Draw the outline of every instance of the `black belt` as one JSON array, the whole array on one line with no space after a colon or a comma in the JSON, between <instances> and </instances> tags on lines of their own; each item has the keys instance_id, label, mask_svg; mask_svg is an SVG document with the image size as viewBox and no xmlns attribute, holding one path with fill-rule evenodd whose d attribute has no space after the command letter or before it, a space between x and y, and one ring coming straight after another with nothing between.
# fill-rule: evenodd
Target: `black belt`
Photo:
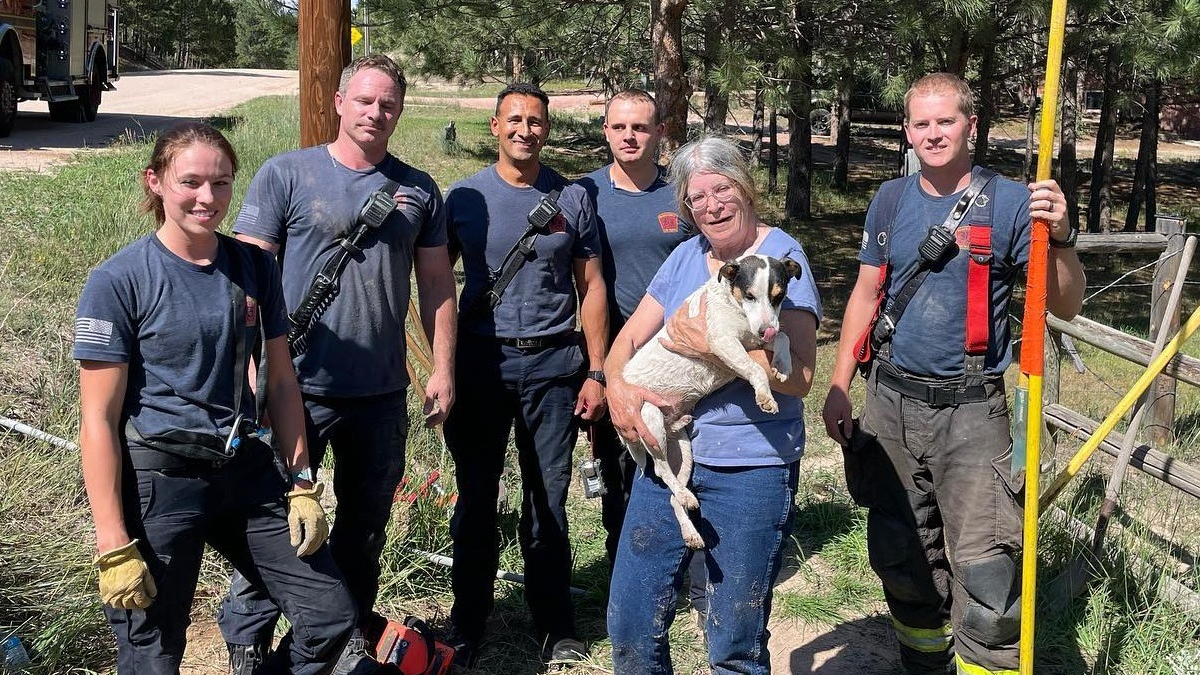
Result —
<instances>
[{"instance_id":1,"label":"black belt","mask_svg":"<svg viewBox=\"0 0 1200 675\"><path fill-rule=\"evenodd\" d=\"M504 337L496 336L491 338L502 344L524 350L535 350L549 347L562 346L577 344L578 340L576 331L568 331L555 335L531 337Z\"/></svg>"},{"instance_id":2,"label":"black belt","mask_svg":"<svg viewBox=\"0 0 1200 675\"><path fill-rule=\"evenodd\" d=\"M878 382L907 397L922 401L933 407L946 407L960 404L982 402L989 398L988 388L984 385L964 386L961 382L940 384L924 382L907 378L881 364L877 371Z\"/></svg>"}]
</instances>

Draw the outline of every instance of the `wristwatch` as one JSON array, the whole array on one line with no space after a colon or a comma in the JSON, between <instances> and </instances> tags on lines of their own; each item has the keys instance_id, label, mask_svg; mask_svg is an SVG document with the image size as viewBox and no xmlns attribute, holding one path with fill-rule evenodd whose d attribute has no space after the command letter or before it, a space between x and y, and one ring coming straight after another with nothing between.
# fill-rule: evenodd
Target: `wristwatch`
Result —
<instances>
[{"instance_id":1,"label":"wristwatch","mask_svg":"<svg viewBox=\"0 0 1200 675\"><path fill-rule=\"evenodd\" d=\"M606 379L605 374L603 370L591 370L587 372L587 378L594 380L600 383L601 385L606 386Z\"/></svg>"},{"instance_id":2,"label":"wristwatch","mask_svg":"<svg viewBox=\"0 0 1200 675\"><path fill-rule=\"evenodd\" d=\"M1048 238L1048 242L1051 247L1062 249L1067 249L1074 248L1076 245L1079 232L1078 228L1069 225L1069 233L1068 238L1064 241L1059 241L1051 236Z\"/></svg>"}]
</instances>

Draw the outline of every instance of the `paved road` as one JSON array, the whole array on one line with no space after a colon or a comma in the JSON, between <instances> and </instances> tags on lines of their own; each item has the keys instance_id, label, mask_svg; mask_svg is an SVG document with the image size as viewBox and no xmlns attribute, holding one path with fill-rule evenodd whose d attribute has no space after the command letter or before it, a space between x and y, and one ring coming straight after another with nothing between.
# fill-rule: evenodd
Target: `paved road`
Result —
<instances>
[{"instance_id":1,"label":"paved road","mask_svg":"<svg viewBox=\"0 0 1200 675\"><path fill-rule=\"evenodd\" d=\"M34 101L21 103L15 129L9 138L0 139L0 169L28 169L38 171L65 161L78 151L100 148L123 136L140 137L166 128L182 120L203 118L221 113L246 100L265 95L295 95L298 91L298 75L296 71L264 70L191 70L126 73L116 83L116 91L105 92L97 120L89 124L56 123L50 120L46 102Z\"/></svg>"}]
</instances>

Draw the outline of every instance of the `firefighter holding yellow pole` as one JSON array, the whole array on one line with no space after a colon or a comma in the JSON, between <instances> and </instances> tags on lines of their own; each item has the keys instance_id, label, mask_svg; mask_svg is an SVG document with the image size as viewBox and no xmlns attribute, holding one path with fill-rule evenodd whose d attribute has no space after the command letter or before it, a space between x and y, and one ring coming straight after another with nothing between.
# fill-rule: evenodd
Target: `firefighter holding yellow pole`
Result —
<instances>
[{"instance_id":1,"label":"firefighter holding yellow pole","mask_svg":"<svg viewBox=\"0 0 1200 675\"><path fill-rule=\"evenodd\" d=\"M1024 448L1025 498L1023 544L1019 673L1025 675L1033 673L1038 528L1043 366L1045 318L1051 283L1059 281L1058 276L1048 278L1049 250L1059 248L1049 233L1055 227L1047 220L1035 217L1032 227L1023 324L1023 340L1020 363L1021 369L1014 405L1016 411L1014 469ZM1053 0L1048 46L1036 177L1039 182L1050 179L1063 40L1065 32L1066 0ZM1055 256L1054 272L1059 272L1062 254ZM1055 306L1055 314L1063 317Z\"/></svg>"},{"instance_id":2,"label":"firefighter holding yellow pole","mask_svg":"<svg viewBox=\"0 0 1200 675\"><path fill-rule=\"evenodd\" d=\"M1044 306L1065 319L1075 316L1081 305L1086 278L1074 250L1075 234L1065 220L1065 198L1054 180L1039 180L1026 187L972 164L968 142L975 130L974 100L967 83L955 75L935 72L916 81L905 96L905 132L920 161L921 172L882 184L868 211L859 257L860 271L845 312L838 352L823 415L828 434L843 446L847 483L855 502L868 509L868 543L871 565L882 581L906 673L1014 674L1018 666L1021 604L1021 566L1025 465L1012 449L1003 373L1013 359L1007 308L1022 268L1033 263L1034 220L1043 222L1043 271ZM856 369L867 376L865 405L855 419L848 391Z\"/></svg>"}]
</instances>

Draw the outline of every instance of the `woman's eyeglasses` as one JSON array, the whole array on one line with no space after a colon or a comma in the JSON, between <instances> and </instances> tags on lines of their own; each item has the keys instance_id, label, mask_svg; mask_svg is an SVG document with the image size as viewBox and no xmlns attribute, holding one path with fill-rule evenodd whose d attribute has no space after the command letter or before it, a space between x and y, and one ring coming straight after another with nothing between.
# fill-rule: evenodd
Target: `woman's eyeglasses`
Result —
<instances>
[{"instance_id":1,"label":"woman's eyeglasses","mask_svg":"<svg viewBox=\"0 0 1200 675\"><path fill-rule=\"evenodd\" d=\"M735 199L739 195L734 185L730 184L723 184L717 186L710 191L701 193L689 194L684 198L684 202L687 207L695 212L703 209L708 205L710 197L715 198L717 202L722 204L727 203Z\"/></svg>"}]
</instances>

